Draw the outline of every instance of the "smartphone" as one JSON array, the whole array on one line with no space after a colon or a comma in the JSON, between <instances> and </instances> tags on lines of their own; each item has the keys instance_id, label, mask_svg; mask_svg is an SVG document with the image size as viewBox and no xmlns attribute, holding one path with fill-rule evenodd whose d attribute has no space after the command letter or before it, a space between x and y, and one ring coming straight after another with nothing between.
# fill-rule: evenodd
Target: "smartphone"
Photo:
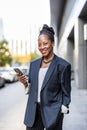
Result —
<instances>
[{"instance_id":1,"label":"smartphone","mask_svg":"<svg viewBox=\"0 0 87 130\"><path fill-rule=\"evenodd\" d=\"M19 75L23 75L23 72L18 68L14 68L15 72L21 74Z\"/></svg>"}]
</instances>

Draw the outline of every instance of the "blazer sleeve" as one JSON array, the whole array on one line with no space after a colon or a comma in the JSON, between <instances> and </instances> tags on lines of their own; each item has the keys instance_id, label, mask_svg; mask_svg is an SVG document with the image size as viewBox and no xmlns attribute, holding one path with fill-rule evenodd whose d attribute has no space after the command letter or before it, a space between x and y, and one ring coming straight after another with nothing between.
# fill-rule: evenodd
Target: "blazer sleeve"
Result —
<instances>
[{"instance_id":1,"label":"blazer sleeve","mask_svg":"<svg viewBox=\"0 0 87 130\"><path fill-rule=\"evenodd\" d=\"M64 69L62 73L61 80L62 94L62 104L67 107L68 107L70 102L71 102L71 65L69 65L71 64L67 65Z\"/></svg>"},{"instance_id":2,"label":"blazer sleeve","mask_svg":"<svg viewBox=\"0 0 87 130\"><path fill-rule=\"evenodd\" d=\"M28 82L31 83L31 64L33 63L30 63L29 71L28 78Z\"/></svg>"}]
</instances>

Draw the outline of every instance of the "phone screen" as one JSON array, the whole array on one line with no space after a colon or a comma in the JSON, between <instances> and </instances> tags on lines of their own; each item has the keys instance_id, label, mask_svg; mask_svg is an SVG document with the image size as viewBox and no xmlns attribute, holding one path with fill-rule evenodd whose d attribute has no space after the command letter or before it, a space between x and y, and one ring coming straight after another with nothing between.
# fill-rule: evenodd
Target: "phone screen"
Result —
<instances>
[{"instance_id":1,"label":"phone screen","mask_svg":"<svg viewBox=\"0 0 87 130\"><path fill-rule=\"evenodd\" d=\"M23 72L18 68L14 68L15 72L20 74L23 75Z\"/></svg>"}]
</instances>

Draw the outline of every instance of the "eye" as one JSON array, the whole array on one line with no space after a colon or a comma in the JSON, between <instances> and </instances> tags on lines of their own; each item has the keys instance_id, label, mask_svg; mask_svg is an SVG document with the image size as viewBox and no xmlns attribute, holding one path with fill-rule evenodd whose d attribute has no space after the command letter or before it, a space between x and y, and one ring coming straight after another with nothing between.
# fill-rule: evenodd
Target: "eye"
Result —
<instances>
[{"instance_id":1,"label":"eye","mask_svg":"<svg viewBox=\"0 0 87 130\"><path fill-rule=\"evenodd\" d=\"M49 42L44 42L43 45L47 45L48 43Z\"/></svg>"}]
</instances>

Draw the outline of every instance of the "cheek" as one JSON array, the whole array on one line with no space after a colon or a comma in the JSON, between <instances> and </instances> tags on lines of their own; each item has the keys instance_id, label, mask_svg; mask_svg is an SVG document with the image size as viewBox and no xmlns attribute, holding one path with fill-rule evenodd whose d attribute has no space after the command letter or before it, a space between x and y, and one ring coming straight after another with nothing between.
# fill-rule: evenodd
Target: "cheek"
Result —
<instances>
[{"instance_id":1,"label":"cheek","mask_svg":"<svg viewBox=\"0 0 87 130\"><path fill-rule=\"evenodd\" d=\"M39 47L38 48L38 49L41 53L41 48Z\"/></svg>"},{"instance_id":2,"label":"cheek","mask_svg":"<svg viewBox=\"0 0 87 130\"><path fill-rule=\"evenodd\" d=\"M49 46L48 47L48 51L52 50L53 47L51 45Z\"/></svg>"}]
</instances>

